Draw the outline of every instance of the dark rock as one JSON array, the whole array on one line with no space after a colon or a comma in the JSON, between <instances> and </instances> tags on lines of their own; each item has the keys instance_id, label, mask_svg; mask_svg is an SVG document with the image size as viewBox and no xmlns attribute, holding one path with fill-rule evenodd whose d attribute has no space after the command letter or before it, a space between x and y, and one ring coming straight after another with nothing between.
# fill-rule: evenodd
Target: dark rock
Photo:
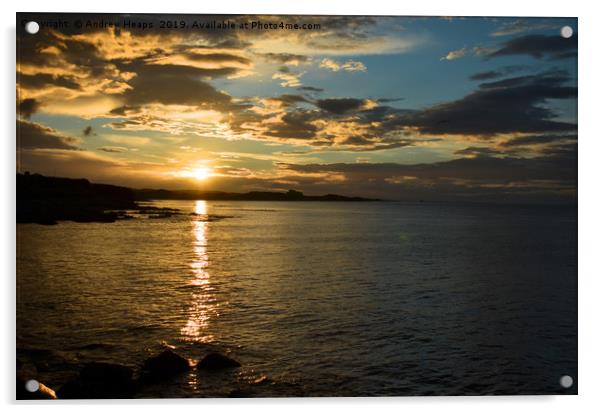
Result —
<instances>
[{"instance_id":1,"label":"dark rock","mask_svg":"<svg viewBox=\"0 0 602 413\"><path fill-rule=\"evenodd\" d=\"M203 358L197 365L197 369L202 370L218 370L222 369L240 367L241 365L239 362L224 355L217 353L210 353Z\"/></svg>"},{"instance_id":2,"label":"dark rock","mask_svg":"<svg viewBox=\"0 0 602 413\"><path fill-rule=\"evenodd\" d=\"M141 380L159 381L167 379L179 374L189 371L190 367L188 360L169 350L166 350L158 355L147 359L144 363Z\"/></svg>"},{"instance_id":3,"label":"dark rock","mask_svg":"<svg viewBox=\"0 0 602 413\"><path fill-rule=\"evenodd\" d=\"M228 395L229 398L249 398L253 396L253 393L252 393L247 390L242 389L238 388L231 391Z\"/></svg>"},{"instance_id":4,"label":"dark rock","mask_svg":"<svg viewBox=\"0 0 602 413\"><path fill-rule=\"evenodd\" d=\"M133 379L133 370L126 366L108 363L94 362L86 365L80 372L78 377L73 379L65 384L58 390L57 394L58 398L73 399L104 398L129 398L133 396L136 390L135 383Z\"/></svg>"}]
</instances>

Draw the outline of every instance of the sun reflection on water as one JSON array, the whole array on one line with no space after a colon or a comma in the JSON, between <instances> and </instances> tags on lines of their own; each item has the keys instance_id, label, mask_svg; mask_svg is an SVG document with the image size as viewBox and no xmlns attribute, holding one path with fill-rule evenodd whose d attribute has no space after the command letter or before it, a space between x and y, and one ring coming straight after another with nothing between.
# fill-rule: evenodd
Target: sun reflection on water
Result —
<instances>
[{"instance_id":1,"label":"sun reflection on water","mask_svg":"<svg viewBox=\"0 0 602 413\"><path fill-rule=\"evenodd\" d=\"M189 310L189 317L186 324L182 329L181 332L185 339L192 341L208 342L213 341L213 336L207 333L210 320L214 318L218 315L216 300L213 291L210 274L208 270L209 261L207 251L207 232L209 223L206 219L207 209L206 201L196 201L195 208L195 215L192 221L193 249L193 258L190 264L192 274L191 285L196 287L191 298L191 304Z\"/></svg>"}]
</instances>

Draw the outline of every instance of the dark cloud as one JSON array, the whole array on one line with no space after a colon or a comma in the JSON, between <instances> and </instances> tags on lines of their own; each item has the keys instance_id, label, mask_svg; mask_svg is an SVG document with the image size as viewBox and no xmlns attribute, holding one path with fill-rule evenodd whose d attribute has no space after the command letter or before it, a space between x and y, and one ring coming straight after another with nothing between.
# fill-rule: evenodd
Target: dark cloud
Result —
<instances>
[{"instance_id":1,"label":"dark cloud","mask_svg":"<svg viewBox=\"0 0 602 413\"><path fill-rule=\"evenodd\" d=\"M41 89L50 86L62 87L64 88L78 90L80 89L80 85L74 77L53 75L43 73L33 74L34 75L20 73L18 77L18 82L21 87L32 89Z\"/></svg>"},{"instance_id":2,"label":"dark cloud","mask_svg":"<svg viewBox=\"0 0 602 413\"><path fill-rule=\"evenodd\" d=\"M98 150L101 151L111 153L120 153L128 151L128 149L124 147L114 146L102 146L104 147L99 147Z\"/></svg>"},{"instance_id":3,"label":"dark cloud","mask_svg":"<svg viewBox=\"0 0 602 413\"><path fill-rule=\"evenodd\" d=\"M131 106L125 105L112 109L109 113L110 115L119 116L125 116L129 114L139 112L140 108L139 106Z\"/></svg>"},{"instance_id":4,"label":"dark cloud","mask_svg":"<svg viewBox=\"0 0 602 413\"><path fill-rule=\"evenodd\" d=\"M283 64L295 64L306 63L310 60L308 56L301 55L297 54L285 53L265 53L260 55L265 58L269 62Z\"/></svg>"},{"instance_id":5,"label":"dark cloud","mask_svg":"<svg viewBox=\"0 0 602 413\"><path fill-rule=\"evenodd\" d=\"M320 93L318 92L323 92L324 90L323 88L319 88L310 86L301 86L296 89L299 90L311 92L315 92Z\"/></svg>"},{"instance_id":6,"label":"dark cloud","mask_svg":"<svg viewBox=\"0 0 602 413\"><path fill-rule=\"evenodd\" d=\"M198 69L193 67L176 65L139 65L134 69L137 74L129 83L132 89L127 90L124 94L126 105L132 106L153 103L205 106L212 108L222 108L228 106L231 101L231 97L223 92L218 91L211 85L200 78L217 73L229 73L230 69Z\"/></svg>"},{"instance_id":7,"label":"dark cloud","mask_svg":"<svg viewBox=\"0 0 602 413\"><path fill-rule=\"evenodd\" d=\"M309 103L310 101L306 98L304 96L292 94L283 94L278 97L273 99L280 101L281 102L286 106L295 105L293 104L300 103Z\"/></svg>"},{"instance_id":8,"label":"dark cloud","mask_svg":"<svg viewBox=\"0 0 602 413\"><path fill-rule=\"evenodd\" d=\"M376 100L379 103L391 103L405 100L405 98L380 98Z\"/></svg>"},{"instance_id":9,"label":"dark cloud","mask_svg":"<svg viewBox=\"0 0 602 413\"><path fill-rule=\"evenodd\" d=\"M359 112L355 112L355 116L364 123L381 122L385 122L389 119L397 119L413 115L418 111L415 110L394 108L390 106L383 105L370 108L371 109L364 109ZM399 129L399 125L394 124L394 121L393 124L389 125L385 123L382 127L378 129L378 133L382 133L391 132Z\"/></svg>"},{"instance_id":10,"label":"dark cloud","mask_svg":"<svg viewBox=\"0 0 602 413\"><path fill-rule=\"evenodd\" d=\"M86 126L88 127L84 128L83 132L82 132L84 136L90 136L94 134L92 126Z\"/></svg>"},{"instance_id":11,"label":"dark cloud","mask_svg":"<svg viewBox=\"0 0 602 413\"><path fill-rule=\"evenodd\" d=\"M454 154L458 155L469 156L493 156L498 155L502 152L491 147L478 147L473 146L455 151Z\"/></svg>"},{"instance_id":12,"label":"dark cloud","mask_svg":"<svg viewBox=\"0 0 602 413\"><path fill-rule=\"evenodd\" d=\"M480 72L470 76L469 79L472 80L487 80L497 78L503 76L503 73L499 71L483 71L485 72Z\"/></svg>"},{"instance_id":13,"label":"dark cloud","mask_svg":"<svg viewBox=\"0 0 602 413\"><path fill-rule=\"evenodd\" d=\"M293 111L283 115L281 121L272 125L269 130L264 133L268 136L284 139L300 139L307 140L315 138L318 128L310 122L316 120L316 115L314 113L307 111Z\"/></svg>"},{"instance_id":14,"label":"dark cloud","mask_svg":"<svg viewBox=\"0 0 602 413\"><path fill-rule=\"evenodd\" d=\"M356 135L352 135L343 140L340 144L353 146L350 148L344 148L347 150L351 150L355 152L371 152L413 146L422 141L414 139L399 139L379 140L370 135L366 136Z\"/></svg>"},{"instance_id":15,"label":"dark cloud","mask_svg":"<svg viewBox=\"0 0 602 413\"><path fill-rule=\"evenodd\" d=\"M552 59L576 58L577 54L577 33L576 33L568 39L558 35L528 35L512 39L504 43L500 49L488 55L488 57L496 57L516 55L528 55L537 59L547 58Z\"/></svg>"},{"instance_id":16,"label":"dark cloud","mask_svg":"<svg viewBox=\"0 0 602 413\"><path fill-rule=\"evenodd\" d=\"M245 65L251 65L252 61L245 57L238 55L227 53L206 53L200 54L188 51L185 51L183 54L192 61L199 62L227 63L233 62L238 63Z\"/></svg>"},{"instance_id":17,"label":"dark cloud","mask_svg":"<svg viewBox=\"0 0 602 413\"><path fill-rule=\"evenodd\" d=\"M21 117L25 119L28 119L35 113L40 109L41 105L36 99L32 98L28 98L21 101L18 106L18 112Z\"/></svg>"},{"instance_id":18,"label":"dark cloud","mask_svg":"<svg viewBox=\"0 0 602 413\"><path fill-rule=\"evenodd\" d=\"M17 120L17 143L18 149L33 149L35 148L77 150L78 139L64 135L52 129L39 124L20 120Z\"/></svg>"},{"instance_id":19,"label":"dark cloud","mask_svg":"<svg viewBox=\"0 0 602 413\"><path fill-rule=\"evenodd\" d=\"M468 78L471 80L488 80L497 78L509 75L518 72L527 68L526 66L518 65L513 65L509 66L506 66L496 70L485 71L473 74Z\"/></svg>"},{"instance_id":20,"label":"dark cloud","mask_svg":"<svg viewBox=\"0 0 602 413\"><path fill-rule=\"evenodd\" d=\"M577 97L577 87L567 85L570 79L565 72L549 72L540 75L515 77L495 82L481 84L478 89L461 99L439 105L420 111L402 114L387 122L388 129L403 126L417 127L424 134L458 134L488 136L505 133L522 132L549 132L572 131L576 130L576 124L555 120L556 114L545 105L548 99L568 99Z\"/></svg>"},{"instance_id":21,"label":"dark cloud","mask_svg":"<svg viewBox=\"0 0 602 413\"><path fill-rule=\"evenodd\" d=\"M316 106L328 112L335 114L343 114L352 111L359 110L365 103L365 99L347 98L330 98L316 101Z\"/></svg>"}]
</instances>

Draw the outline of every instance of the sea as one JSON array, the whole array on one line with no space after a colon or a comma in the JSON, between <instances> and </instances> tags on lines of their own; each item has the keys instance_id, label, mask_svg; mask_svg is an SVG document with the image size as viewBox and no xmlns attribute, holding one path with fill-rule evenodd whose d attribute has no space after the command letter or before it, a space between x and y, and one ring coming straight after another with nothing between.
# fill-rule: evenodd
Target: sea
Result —
<instances>
[{"instance_id":1,"label":"sea","mask_svg":"<svg viewBox=\"0 0 602 413\"><path fill-rule=\"evenodd\" d=\"M242 363L240 368L211 373L191 372L141 389L136 397L250 397L577 394L577 207L468 204L379 202L260 202L200 201L154 201L153 206L179 209L180 213L158 219L141 215L111 223L61 222L57 225L17 224L17 357L34 362L36 379L56 390L88 362L99 361L127 365L138 371L145 359L168 348L189 360L191 366L210 352L218 351ZM560 385L561 376L572 376L574 385L567 389Z\"/></svg>"}]
</instances>

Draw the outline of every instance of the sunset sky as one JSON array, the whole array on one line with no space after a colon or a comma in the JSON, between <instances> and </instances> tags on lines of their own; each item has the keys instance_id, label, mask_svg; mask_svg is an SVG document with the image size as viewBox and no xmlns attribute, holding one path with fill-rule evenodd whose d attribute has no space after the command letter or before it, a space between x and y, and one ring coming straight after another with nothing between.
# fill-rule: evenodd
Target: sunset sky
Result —
<instances>
[{"instance_id":1,"label":"sunset sky","mask_svg":"<svg viewBox=\"0 0 602 413\"><path fill-rule=\"evenodd\" d=\"M19 14L17 54L17 153L19 170L143 188L193 189L237 191L298 189L310 194L334 193L395 199L535 201L575 201L577 166L577 19L258 16L223 16L47 15ZM318 29L160 29L160 20L209 22L227 20L236 24L255 21L320 25ZM102 28L73 28L73 22L126 21L153 23L150 29ZM21 29L21 21L55 22L58 18L72 23L68 29L44 27L34 36ZM563 39L559 30L566 25L573 27L573 37Z\"/></svg>"}]
</instances>

